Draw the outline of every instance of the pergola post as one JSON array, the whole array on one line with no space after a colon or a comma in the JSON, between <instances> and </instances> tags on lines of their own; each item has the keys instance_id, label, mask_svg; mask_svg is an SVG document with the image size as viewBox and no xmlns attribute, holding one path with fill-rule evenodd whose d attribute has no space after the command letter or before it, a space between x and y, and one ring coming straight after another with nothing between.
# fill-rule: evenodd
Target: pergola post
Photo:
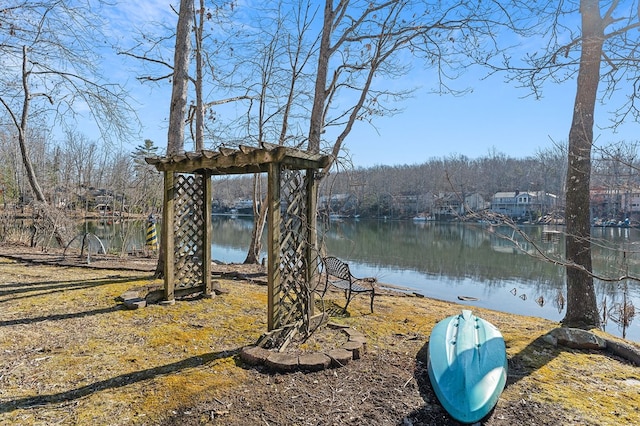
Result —
<instances>
[{"instance_id":1,"label":"pergola post","mask_svg":"<svg viewBox=\"0 0 640 426\"><path fill-rule=\"evenodd\" d=\"M175 287L174 278L175 267L173 259L174 255L174 236L173 232L174 214L174 206L175 194L174 183L175 173L167 170L164 174L164 205L163 210L162 233L161 239L164 246L164 263L165 301L170 302L175 301L175 296L174 291Z\"/></svg>"},{"instance_id":2,"label":"pergola post","mask_svg":"<svg viewBox=\"0 0 640 426\"><path fill-rule=\"evenodd\" d=\"M202 226L203 242L202 253L203 259L202 272L204 291L204 296L211 298L215 296L212 290L211 275L211 263L212 257L211 253L212 237L212 229L211 216L212 212L211 199L212 190L211 175L209 171L202 172L203 196L203 222Z\"/></svg>"},{"instance_id":3,"label":"pergola post","mask_svg":"<svg viewBox=\"0 0 640 426\"><path fill-rule=\"evenodd\" d=\"M315 170L311 169L306 169L307 189L307 198L306 202L307 210L306 215L308 222L308 239L309 243L306 248L307 280L307 284L309 288L308 308L309 317L313 317L315 310L315 288L318 284L317 279L319 273L318 269L319 265L317 246L317 217L316 213L317 203L317 186L315 176Z\"/></svg>"},{"instance_id":4,"label":"pergola post","mask_svg":"<svg viewBox=\"0 0 640 426\"><path fill-rule=\"evenodd\" d=\"M281 234L280 230L281 214L280 190L281 168L279 163L270 163L268 169L268 228L268 305L267 309L268 319L268 331L274 330L275 324L275 310L278 305L278 297L281 285L280 266L281 259L280 252L280 242Z\"/></svg>"}]
</instances>

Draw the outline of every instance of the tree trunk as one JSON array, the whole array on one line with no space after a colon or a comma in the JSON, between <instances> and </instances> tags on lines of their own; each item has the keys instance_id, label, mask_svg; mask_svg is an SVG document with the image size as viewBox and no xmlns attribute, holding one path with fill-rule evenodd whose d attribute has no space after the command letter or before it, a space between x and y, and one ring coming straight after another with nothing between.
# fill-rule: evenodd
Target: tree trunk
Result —
<instances>
[{"instance_id":1,"label":"tree trunk","mask_svg":"<svg viewBox=\"0 0 640 426\"><path fill-rule=\"evenodd\" d=\"M26 142L28 123L28 118L31 96L28 80L29 76L27 53L27 47L23 45L22 81L24 97L20 123L17 127L18 133L18 140L22 158L25 168L28 180L31 188L37 201L46 204L46 200L38 181L27 149Z\"/></svg>"},{"instance_id":2,"label":"tree trunk","mask_svg":"<svg viewBox=\"0 0 640 426\"><path fill-rule=\"evenodd\" d=\"M191 48L191 31L193 15L194 0L181 0L176 33L176 42L174 54L174 59L173 80L169 121L167 152L168 155L179 153L184 150L184 134L187 100L189 76L189 68Z\"/></svg>"},{"instance_id":3,"label":"tree trunk","mask_svg":"<svg viewBox=\"0 0 640 426\"><path fill-rule=\"evenodd\" d=\"M71 231L65 224L67 221L63 214L56 214L49 206L40 185L36 174L28 151L27 144L28 123L31 94L29 86L28 53L27 47L23 45L22 82L24 96L21 115L19 123L15 122L18 133L18 141L22 160L31 189L38 204L39 213L47 223L47 227L51 228L56 241L61 247L65 247L70 240L68 235Z\"/></svg>"},{"instance_id":4,"label":"tree trunk","mask_svg":"<svg viewBox=\"0 0 640 426\"><path fill-rule=\"evenodd\" d=\"M195 121L196 125L195 140L195 150L199 151L204 149L204 105L202 97L203 75L203 58L202 45L203 38L205 9L204 0L200 0L199 10L198 13L199 17L198 26L196 30L196 80L195 84L196 88L196 102Z\"/></svg>"},{"instance_id":5,"label":"tree trunk","mask_svg":"<svg viewBox=\"0 0 640 426\"><path fill-rule=\"evenodd\" d=\"M567 311L562 323L566 327L590 328L599 327L600 323L592 275L590 209L591 147L592 149L595 104L600 76L601 55L604 37L602 20L599 13L598 0L582 0L581 4L582 26L582 48L572 123L569 136L566 205L567 236L566 241L566 258L568 262L573 263L578 267L568 266L566 270L567 284Z\"/></svg>"},{"instance_id":6,"label":"tree trunk","mask_svg":"<svg viewBox=\"0 0 640 426\"><path fill-rule=\"evenodd\" d=\"M315 91L310 121L310 125L308 145L308 151L314 153L320 153L320 142L324 124L324 112L326 97L326 84L328 69L328 63L331 55L330 48L330 39L332 31L333 17L332 0L325 0L324 19L319 54L317 73L315 83Z\"/></svg>"},{"instance_id":7,"label":"tree trunk","mask_svg":"<svg viewBox=\"0 0 640 426\"><path fill-rule=\"evenodd\" d=\"M269 202L268 203L268 198L265 198L260 205L257 214L252 233L251 243L250 244L246 259L244 261L245 264L255 264L259 263L259 257L262 246L262 238L266 222Z\"/></svg>"},{"instance_id":8,"label":"tree trunk","mask_svg":"<svg viewBox=\"0 0 640 426\"><path fill-rule=\"evenodd\" d=\"M168 156L184 151L184 135L188 88L191 45L191 33L192 19L194 15L194 0L181 0L176 35L176 42L174 56L173 83L170 109L167 148ZM154 276L161 278L164 274L164 253L166 248L160 243L158 262Z\"/></svg>"}]
</instances>

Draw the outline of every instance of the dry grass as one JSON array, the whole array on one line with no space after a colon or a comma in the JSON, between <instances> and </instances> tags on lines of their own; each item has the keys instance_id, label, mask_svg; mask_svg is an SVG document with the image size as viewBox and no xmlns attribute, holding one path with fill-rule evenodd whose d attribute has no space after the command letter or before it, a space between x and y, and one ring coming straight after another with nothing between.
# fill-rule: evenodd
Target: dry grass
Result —
<instances>
[{"instance_id":1,"label":"dry grass","mask_svg":"<svg viewBox=\"0 0 640 426\"><path fill-rule=\"evenodd\" d=\"M181 303L167 307L157 305L134 311L123 310L114 299L129 288L150 284L153 280L143 273L93 270L44 266L34 267L12 262L3 262L0 266L2 316L0 342L3 360L0 370L0 423L39 424L130 424L151 422L177 406L186 404L212 389L220 389L242 380L245 371L236 367L234 357L240 347L254 342L264 329L266 316L257 314L267 305L264 293L259 287L239 289L235 283L229 285L230 294L222 298Z\"/></svg>"},{"instance_id":2,"label":"dry grass","mask_svg":"<svg viewBox=\"0 0 640 426\"><path fill-rule=\"evenodd\" d=\"M240 347L254 343L266 329L266 287L242 281L220 281L229 293L215 298L176 303L173 307L156 305L132 311L122 309L115 300L117 296L134 287L158 283L146 273L140 272L29 265L0 258L0 354L0 424L45 425L66 424L117 425L156 424L175 412L249 384L247 371L237 364ZM605 354L563 350L541 343L540 337L558 325L550 321L477 309L476 313L499 327L505 337L510 361L510 382L497 406L524 400L557 405L566 410L568 423L573 412L597 424L640 424L640 369ZM365 333L374 357L376 350L389 350L415 357L424 346L434 324L445 317L458 313L462 306L423 298L383 296L376 299L376 312L369 315L367 298L356 298L348 316L332 318ZM343 303L336 294L335 303Z\"/></svg>"}]
</instances>

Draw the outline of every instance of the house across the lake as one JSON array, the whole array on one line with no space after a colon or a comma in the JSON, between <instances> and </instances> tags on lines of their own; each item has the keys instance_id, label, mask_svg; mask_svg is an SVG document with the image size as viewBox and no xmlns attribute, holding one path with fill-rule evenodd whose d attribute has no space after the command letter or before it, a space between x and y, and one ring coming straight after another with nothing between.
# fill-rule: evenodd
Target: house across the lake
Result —
<instances>
[{"instance_id":1,"label":"house across the lake","mask_svg":"<svg viewBox=\"0 0 640 426\"><path fill-rule=\"evenodd\" d=\"M435 218L440 220L447 219L453 219L462 217L471 212L477 212L487 209L487 204L482 196L478 193L465 194L464 196L460 193L450 192L437 194L434 198L432 209L432 213Z\"/></svg>"},{"instance_id":2,"label":"house across the lake","mask_svg":"<svg viewBox=\"0 0 640 426\"><path fill-rule=\"evenodd\" d=\"M602 187L593 187L590 191L590 196L591 218L603 220L623 221L628 218L636 224L640 219L640 188L629 185L630 186Z\"/></svg>"},{"instance_id":3,"label":"house across the lake","mask_svg":"<svg viewBox=\"0 0 640 426\"><path fill-rule=\"evenodd\" d=\"M525 219L534 220L551 212L557 208L557 196L553 194L542 191L516 191L512 192L498 192L492 197L490 211L516 219L520 218Z\"/></svg>"}]
</instances>

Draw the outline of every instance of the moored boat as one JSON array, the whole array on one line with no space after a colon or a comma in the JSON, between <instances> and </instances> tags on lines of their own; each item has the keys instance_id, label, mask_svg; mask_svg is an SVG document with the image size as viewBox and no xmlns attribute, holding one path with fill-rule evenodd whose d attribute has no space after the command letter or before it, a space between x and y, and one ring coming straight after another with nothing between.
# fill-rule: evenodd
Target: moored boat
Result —
<instances>
[{"instance_id":1,"label":"moored boat","mask_svg":"<svg viewBox=\"0 0 640 426\"><path fill-rule=\"evenodd\" d=\"M505 386L507 373L507 364L506 349L503 337L497 328L487 321L477 317L469 310L463 310L461 314L448 317L435 325L430 336L428 348L428 374L435 393L441 404L454 419L464 423L474 423L485 417L494 407Z\"/></svg>"}]
</instances>

